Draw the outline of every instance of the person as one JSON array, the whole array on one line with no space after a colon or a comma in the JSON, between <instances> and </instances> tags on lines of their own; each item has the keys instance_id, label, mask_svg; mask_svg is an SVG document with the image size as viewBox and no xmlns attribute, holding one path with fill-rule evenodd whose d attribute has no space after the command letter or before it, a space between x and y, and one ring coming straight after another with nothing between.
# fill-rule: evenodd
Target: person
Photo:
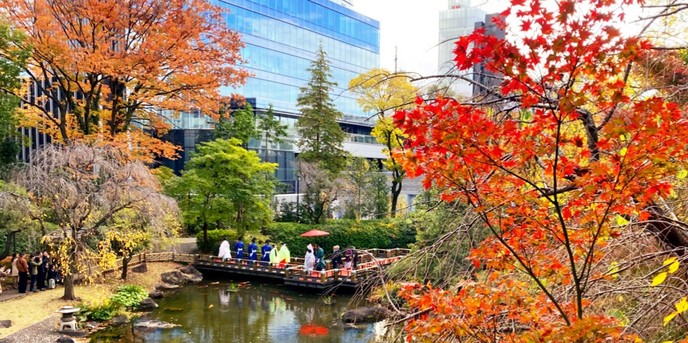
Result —
<instances>
[{"instance_id":1,"label":"person","mask_svg":"<svg viewBox=\"0 0 688 343\"><path fill-rule=\"evenodd\" d=\"M333 252L331 256L331 261L333 270L334 269L339 269L342 265L342 256L339 245L335 245L334 247L333 245Z\"/></svg>"},{"instance_id":2,"label":"person","mask_svg":"<svg viewBox=\"0 0 688 343\"><path fill-rule=\"evenodd\" d=\"M359 260L359 256L355 246L353 246L351 247L352 253L352 267L355 271L357 268L357 267Z\"/></svg>"},{"instance_id":3,"label":"person","mask_svg":"<svg viewBox=\"0 0 688 343\"><path fill-rule=\"evenodd\" d=\"M345 269L350 270L352 266L353 257L353 253L350 246L345 250L344 257L344 265Z\"/></svg>"},{"instance_id":4,"label":"person","mask_svg":"<svg viewBox=\"0 0 688 343\"><path fill-rule=\"evenodd\" d=\"M30 262L29 260L30 268L30 287L29 292L38 292L37 281L39 268L41 265L43 263L39 252L35 255L30 255Z\"/></svg>"},{"instance_id":5,"label":"person","mask_svg":"<svg viewBox=\"0 0 688 343\"><path fill-rule=\"evenodd\" d=\"M324 250L319 245L315 244L314 246L315 248L314 252L315 262L315 270L316 270L320 271L325 269L324 256Z\"/></svg>"},{"instance_id":6,"label":"person","mask_svg":"<svg viewBox=\"0 0 688 343\"><path fill-rule=\"evenodd\" d=\"M19 257L17 253L14 253L12 257L11 272L11 276L13 279L13 284L15 288L18 288L18 282L19 272L17 268L17 264Z\"/></svg>"},{"instance_id":7,"label":"person","mask_svg":"<svg viewBox=\"0 0 688 343\"><path fill-rule=\"evenodd\" d=\"M269 259L271 266L277 267L278 262L278 249L274 246L276 245L272 244L270 254Z\"/></svg>"},{"instance_id":8,"label":"person","mask_svg":"<svg viewBox=\"0 0 688 343\"><path fill-rule=\"evenodd\" d=\"M251 243L248 247L249 255L249 259L253 261L256 261L257 259L257 254L258 248L256 244L256 239L254 238L256 237L252 238Z\"/></svg>"},{"instance_id":9,"label":"person","mask_svg":"<svg viewBox=\"0 0 688 343\"><path fill-rule=\"evenodd\" d=\"M49 267L48 276L48 288L51 289L55 288L55 286L58 282L58 272L56 266L56 265L51 263Z\"/></svg>"},{"instance_id":10,"label":"person","mask_svg":"<svg viewBox=\"0 0 688 343\"><path fill-rule=\"evenodd\" d=\"M226 237L224 239L221 244L219 250L218 257L222 258L222 262L225 262L226 260L231 258L230 244L229 243Z\"/></svg>"},{"instance_id":11,"label":"person","mask_svg":"<svg viewBox=\"0 0 688 343\"><path fill-rule=\"evenodd\" d=\"M265 244L262 247L262 256L261 260L264 262L263 265L267 265L267 263L265 263L270 261L270 255L272 248L269 240L266 240Z\"/></svg>"},{"instance_id":12,"label":"person","mask_svg":"<svg viewBox=\"0 0 688 343\"><path fill-rule=\"evenodd\" d=\"M305 256L304 269L307 273L309 273L314 269L315 263L315 257L311 248L307 248L307 252ZM309 247L311 246L309 243Z\"/></svg>"},{"instance_id":13,"label":"person","mask_svg":"<svg viewBox=\"0 0 688 343\"><path fill-rule=\"evenodd\" d=\"M236 242L234 246L236 253L236 258L240 259L244 258L243 257L244 244L240 238L237 238Z\"/></svg>"},{"instance_id":14,"label":"person","mask_svg":"<svg viewBox=\"0 0 688 343\"><path fill-rule=\"evenodd\" d=\"M29 268L28 264L26 260L25 253L20 253L17 264L18 276L18 293L26 293L27 283Z\"/></svg>"},{"instance_id":15,"label":"person","mask_svg":"<svg viewBox=\"0 0 688 343\"><path fill-rule=\"evenodd\" d=\"M36 289L43 292L46 288L46 279L48 268L47 268L49 260L46 255L47 255L47 251L40 251L37 256L37 261L40 261L41 264L38 266L38 270L37 279Z\"/></svg>"},{"instance_id":16,"label":"person","mask_svg":"<svg viewBox=\"0 0 688 343\"><path fill-rule=\"evenodd\" d=\"M288 248L287 247L286 243L283 243L277 254L277 259L279 262L279 268L284 268L286 264L290 262L290 252Z\"/></svg>"}]
</instances>

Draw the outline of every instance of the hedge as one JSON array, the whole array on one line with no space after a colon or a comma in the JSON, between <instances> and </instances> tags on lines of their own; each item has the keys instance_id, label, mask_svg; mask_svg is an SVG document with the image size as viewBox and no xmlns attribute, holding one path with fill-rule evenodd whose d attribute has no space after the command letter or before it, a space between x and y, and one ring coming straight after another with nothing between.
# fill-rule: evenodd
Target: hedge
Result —
<instances>
[{"instance_id":1,"label":"hedge","mask_svg":"<svg viewBox=\"0 0 688 343\"><path fill-rule=\"evenodd\" d=\"M203 240L203 231L198 232L196 235L196 241L199 251L207 253L217 254L221 243L224 238L228 239L231 245L233 241L237 239L237 233L235 230L227 229L218 229L214 230L208 230L207 233L208 241L206 244Z\"/></svg>"},{"instance_id":2,"label":"hedge","mask_svg":"<svg viewBox=\"0 0 688 343\"><path fill-rule=\"evenodd\" d=\"M330 220L324 225L305 224L280 222L272 224L263 231L270 236L273 243L286 243L293 255L298 256L305 254L306 247L309 243L318 244L329 254L332 250L333 245L339 245L342 250L347 246L352 245L359 249L372 248L386 249L391 248L405 248L410 244L415 242L415 229L406 225L399 225L396 221L384 219L385 220L368 220L364 221L346 220ZM329 232L330 235L319 237L300 237L301 234L312 229L316 229Z\"/></svg>"}]
</instances>

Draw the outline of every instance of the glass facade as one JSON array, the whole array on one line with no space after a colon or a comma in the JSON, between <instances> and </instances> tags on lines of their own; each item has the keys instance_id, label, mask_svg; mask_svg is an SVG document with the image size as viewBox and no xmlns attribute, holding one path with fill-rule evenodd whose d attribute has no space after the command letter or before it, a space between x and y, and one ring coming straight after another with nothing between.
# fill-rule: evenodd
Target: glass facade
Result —
<instances>
[{"instance_id":1,"label":"glass facade","mask_svg":"<svg viewBox=\"0 0 688 343\"><path fill-rule=\"evenodd\" d=\"M240 33L245 44L242 54L247 63L243 66L253 74L245 85L235 90L229 88L225 90L228 94L232 92L256 99L257 108L267 108L271 103L276 110L297 113L296 101L301 87L305 86L310 78L308 68L321 44L331 64L333 79L338 85L332 95L336 107L345 115L366 116L357 104L354 96L346 90L351 79L362 73L379 66L379 22L355 12L349 8L328 0L214 0L215 4L229 10L225 15L227 26Z\"/></svg>"},{"instance_id":2,"label":"glass facade","mask_svg":"<svg viewBox=\"0 0 688 343\"><path fill-rule=\"evenodd\" d=\"M448 8L440 12L439 16L438 55L438 72L440 75L451 74L458 74L454 67L454 56L453 52L455 47L454 43L459 37L469 35L474 31L476 23L484 20L485 12L477 7L471 7L471 0L448 0ZM468 82L460 80L452 80L451 87L460 94L468 96L472 94L472 85ZM472 70L467 70L461 75L471 78Z\"/></svg>"},{"instance_id":3,"label":"glass facade","mask_svg":"<svg viewBox=\"0 0 688 343\"><path fill-rule=\"evenodd\" d=\"M270 145L267 156L265 142L258 139L249 142L249 149L256 151L262 159L279 164L275 175L286 187L280 191L293 192L297 177L293 164L298 151L296 144L298 138L295 126L299 113L296 103L301 88L307 84L310 78L309 67L321 44L330 63L333 80L337 85L331 94L335 107L345 115L340 124L348 135L345 142L356 143L361 151L381 151L381 147L370 134L374 122L366 121L369 116L360 109L354 96L347 90L349 81L360 74L379 66L379 22L353 11L349 1L343 0L210 0L216 5L229 10L224 16L228 27L240 33L245 46L240 54L247 61L243 66L252 74L244 85L236 89L228 88L221 90L226 96L235 93L243 95L252 105L259 119L271 104L281 122L287 125L287 136L282 143ZM199 113L182 113L174 115L170 112L167 116L174 129L167 135L167 139L182 147L181 158L175 161L162 161L179 173L196 144L212 138L213 122Z\"/></svg>"}]
</instances>

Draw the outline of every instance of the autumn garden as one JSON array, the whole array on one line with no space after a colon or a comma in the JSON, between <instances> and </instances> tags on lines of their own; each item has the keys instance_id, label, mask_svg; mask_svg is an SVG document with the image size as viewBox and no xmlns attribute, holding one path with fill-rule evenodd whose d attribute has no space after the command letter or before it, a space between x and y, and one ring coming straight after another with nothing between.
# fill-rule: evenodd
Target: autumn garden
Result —
<instances>
[{"instance_id":1,"label":"autumn garden","mask_svg":"<svg viewBox=\"0 0 688 343\"><path fill-rule=\"evenodd\" d=\"M51 250L65 276L64 299L76 299L74 275L84 284L102 279L97 273L141 251L162 251L179 236L195 236L200 252L216 251L222 238L259 238L287 242L298 255L305 244L297 235L316 226L337 239L362 248L411 247L411 255L390 269L367 296L395 313L396 340L415 342L688 342L688 197L685 193L688 177L688 46L684 45L688 4L673 0L516 0L492 23L506 39L480 29L455 41L455 75L424 76L375 68L351 80L348 87L376 123L372 133L388 157L378 163L351 156L342 147L346 134L337 123L343 116L333 103L330 62L322 46L309 68L310 81L301 88L297 102L301 115L296 124L301 202L277 205L272 197L283 190L274 176L277 165L248 147L251 140L266 142L266 148L287 138L287 128L271 110L258 116L240 94L229 95L219 89L239 86L252 76L243 68L242 37L225 24L222 10L203 0L0 0L0 255L4 258L14 251ZM158 161L178 158L179 148L161 138L171 127L164 113L199 111L214 122L213 139L198 145L179 176ZM480 91L472 97L457 95L446 87L454 77L467 80ZM31 145L23 131L49 135L24 161L16 159L22 146ZM399 195L411 178L422 180L423 192L409 205ZM461 72L481 69L484 78L465 78ZM331 219L336 206L343 208L344 219ZM109 278L126 278L126 267L121 274L108 274Z\"/></svg>"}]
</instances>

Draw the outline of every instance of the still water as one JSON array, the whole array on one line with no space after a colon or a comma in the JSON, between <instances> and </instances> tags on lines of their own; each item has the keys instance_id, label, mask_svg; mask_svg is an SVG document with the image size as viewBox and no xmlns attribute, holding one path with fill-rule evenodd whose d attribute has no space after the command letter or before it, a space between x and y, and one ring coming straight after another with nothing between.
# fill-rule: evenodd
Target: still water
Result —
<instances>
[{"instance_id":1,"label":"still water","mask_svg":"<svg viewBox=\"0 0 688 343\"><path fill-rule=\"evenodd\" d=\"M356 328L345 328L340 319L341 314L347 310L351 295L338 295L333 297L333 304L325 304L324 299L317 295L304 291L293 290L281 285L273 285L257 283L244 284L238 289L231 289L229 281L187 286L159 301L159 308L144 318L180 325L178 327L165 329L146 329L129 325L117 328L112 328L93 336L91 342L103 343L107 342L148 343L202 342L281 343L301 342L306 343L325 342L338 343L375 342L376 333L381 330L382 324L360 326Z\"/></svg>"}]
</instances>

